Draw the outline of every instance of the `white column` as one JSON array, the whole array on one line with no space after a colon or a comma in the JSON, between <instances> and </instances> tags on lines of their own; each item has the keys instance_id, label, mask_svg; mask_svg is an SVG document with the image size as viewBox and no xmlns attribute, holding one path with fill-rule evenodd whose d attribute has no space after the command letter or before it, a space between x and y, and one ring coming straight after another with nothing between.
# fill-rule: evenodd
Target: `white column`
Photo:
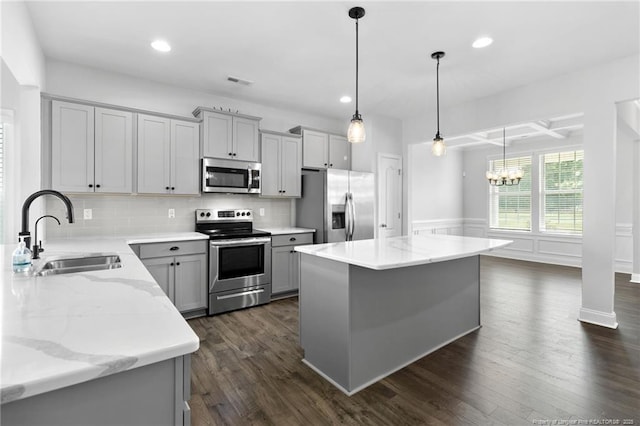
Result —
<instances>
[{"instance_id":1,"label":"white column","mask_svg":"<svg viewBox=\"0 0 640 426\"><path fill-rule=\"evenodd\" d=\"M582 282L582 301L578 317L579 321L591 323L611 328L617 328L618 324L614 309L615 275L614 264L615 242L615 220L616 188L615 184L616 142L616 111L614 103L600 102L590 102L585 111L584 139L583 139L585 156L584 163L584 195L583 210L584 214L583 231Z\"/></svg>"},{"instance_id":2,"label":"white column","mask_svg":"<svg viewBox=\"0 0 640 426\"><path fill-rule=\"evenodd\" d=\"M633 216L632 227L633 249L633 262L631 280L629 281L636 283L640 283L640 176L636 175L635 174L633 184ZM640 164L640 140L636 140L634 144L634 164Z\"/></svg>"}]
</instances>

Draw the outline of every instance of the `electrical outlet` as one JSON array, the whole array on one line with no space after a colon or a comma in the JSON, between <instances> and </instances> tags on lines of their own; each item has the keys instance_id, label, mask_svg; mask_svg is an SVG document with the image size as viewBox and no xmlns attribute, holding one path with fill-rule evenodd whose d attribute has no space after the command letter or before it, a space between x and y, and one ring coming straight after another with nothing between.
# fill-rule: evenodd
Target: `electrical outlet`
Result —
<instances>
[{"instance_id":1,"label":"electrical outlet","mask_svg":"<svg viewBox=\"0 0 640 426\"><path fill-rule=\"evenodd\" d=\"M86 220L92 220L92 209L84 209L83 216L85 221Z\"/></svg>"},{"instance_id":2,"label":"electrical outlet","mask_svg":"<svg viewBox=\"0 0 640 426\"><path fill-rule=\"evenodd\" d=\"M264 208L260 208L259 210L259 214L260 216L264 216L265 214L265 210Z\"/></svg>"},{"instance_id":3,"label":"electrical outlet","mask_svg":"<svg viewBox=\"0 0 640 426\"><path fill-rule=\"evenodd\" d=\"M171 208L169 209L168 210L168 218L175 218L175 209Z\"/></svg>"}]
</instances>

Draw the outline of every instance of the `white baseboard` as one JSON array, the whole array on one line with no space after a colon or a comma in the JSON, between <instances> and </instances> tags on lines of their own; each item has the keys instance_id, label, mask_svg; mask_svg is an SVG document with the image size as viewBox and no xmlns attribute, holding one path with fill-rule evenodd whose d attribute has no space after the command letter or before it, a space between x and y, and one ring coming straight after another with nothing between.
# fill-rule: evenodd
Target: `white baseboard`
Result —
<instances>
[{"instance_id":1,"label":"white baseboard","mask_svg":"<svg viewBox=\"0 0 640 426\"><path fill-rule=\"evenodd\" d=\"M582 307L579 312L578 317L579 321L593 324L613 329L616 329L618 326L617 317L615 312L608 313L606 312L598 311Z\"/></svg>"}]
</instances>

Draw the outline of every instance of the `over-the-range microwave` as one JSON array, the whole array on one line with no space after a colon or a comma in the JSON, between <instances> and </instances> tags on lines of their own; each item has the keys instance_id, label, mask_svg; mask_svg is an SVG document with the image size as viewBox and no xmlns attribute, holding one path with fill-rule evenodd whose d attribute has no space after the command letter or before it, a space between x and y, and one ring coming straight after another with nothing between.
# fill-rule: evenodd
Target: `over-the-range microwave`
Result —
<instances>
[{"instance_id":1,"label":"over-the-range microwave","mask_svg":"<svg viewBox=\"0 0 640 426\"><path fill-rule=\"evenodd\" d=\"M209 193L238 193L259 194L261 190L260 176L261 172L261 163L250 162L209 158L202 158L202 192Z\"/></svg>"}]
</instances>

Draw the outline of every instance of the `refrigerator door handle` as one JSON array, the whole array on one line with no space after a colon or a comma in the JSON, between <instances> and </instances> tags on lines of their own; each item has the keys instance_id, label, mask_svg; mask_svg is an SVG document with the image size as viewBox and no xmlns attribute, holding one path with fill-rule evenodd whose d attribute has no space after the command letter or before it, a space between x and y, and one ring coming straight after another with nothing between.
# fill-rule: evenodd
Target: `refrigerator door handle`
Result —
<instances>
[{"instance_id":1,"label":"refrigerator door handle","mask_svg":"<svg viewBox=\"0 0 640 426\"><path fill-rule=\"evenodd\" d=\"M355 202L354 202L352 193L349 193L349 198L351 206L350 210L351 216L351 230L350 232L351 236L351 240L353 240L355 232L356 220Z\"/></svg>"},{"instance_id":2,"label":"refrigerator door handle","mask_svg":"<svg viewBox=\"0 0 640 426\"><path fill-rule=\"evenodd\" d=\"M344 204L345 210L345 241L350 241L350 225L351 227L350 218L350 202L349 197L350 193L348 192L346 193L345 194L345 206Z\"/></svg>"},{"instance_id":3,"label":"refrigerator door handle","mask_svg":"<svg viewBox=\"0 0 640 426\"><path fill-rule=\"evenodd\" d=\"M354 222L355 219L354 212L353 194L349 192L346 196L345 217L346 215L346 241L353 241L355 223Z\"/></svg>"}]
</instances>

